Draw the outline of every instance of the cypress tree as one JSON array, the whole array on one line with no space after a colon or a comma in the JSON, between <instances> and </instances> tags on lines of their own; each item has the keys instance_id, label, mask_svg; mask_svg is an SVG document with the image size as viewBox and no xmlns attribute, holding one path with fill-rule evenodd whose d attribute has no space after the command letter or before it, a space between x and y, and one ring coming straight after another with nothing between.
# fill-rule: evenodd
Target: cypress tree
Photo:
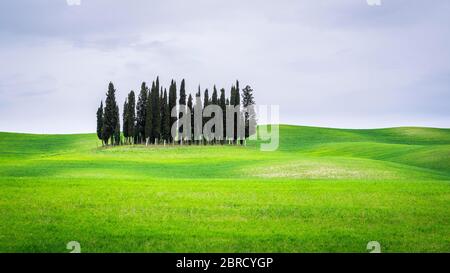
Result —
<instances>
[{"instance_id":1,"label":"cypress tree","mask_svg":"<svg viewBox=\"0 0 450 273\"><path fill-rule=\"evenodd\" d=\"M198 88L198 92L196 93L196 97L200 97L201 95L201 88L199 84Z\"/></svg>"},{"instance_id":2,"label":"cypress tree","mask_svg":"<svg viewBox=\"0 0 450 273\"><path fill-rule=\"evenodd\" d=\"M128 105L127 113L128 117L127 122L128 123L126 128L128 137L128 142L131 143L133 138L135 134L135 122L136 118L135 107L135 94L133 90L128 94Z\"/></svg>"},{"instance_id":3,"label":"cypress tree","mask_svg":"<svg viewBox=\"0 0 450 273\"><path fill-rule=\"evenodd\" d=\"M116 103L115 113L114 111L115 116L115 120L116 124L115 126L114 135L115 145L119 145L121 144L121 140L120 123L120 117L119 108L117 104Z\"/></svg>"},{"instance_id":4,"label":"cypress tree","mask_svg":"<svg viewBox=\"0 0 450 273\"><path fill-rule=\"evenodd\" d=\"M205 89L204 94L203 106L203 110L209 105L210 101L209 97L209 93L208 89ZM210 118L203 117L203 121L202 128L203 129L205 124L207 123Z\"/></svg>"},{"instance_id":5,"label":"cypress tree","mask_svg":"<svg viewBox=\"0 0 450 273\"><path fill-rule=\"evenodd\" d=\"M203 108L205 108L209 105L210 101L209 97L209 93L208 89L205 89L204 93Z\"/></svg>"},{"instance_id":6,"label":"cypress tree","mask_svg":"<svg viewBox=\"0 0 450 273\"><path fill-rule=\"evenodd\" d=\"M97 132L98 140L99 138L102 142L102 146L104 144L103 137L102 138L103 120L103 114L104 116L103 109L103 103L102 100L99 109L98 107L97 114Z\"/></svg>"},{"instance_id":7,"label":"cypress tree","mask_svg":"<svg viewBox=\"0 0 450 273\"><path fill-rule=\"evenodd\" d=\"M129 115L128 98L126 98L124 103L123 112L123 129L122 129L125 140L125 143L129 142L128 141L128 136L129 138L128 132L128 128L129 124L128 123L129 119Z\"/></svg>"},{"instance_id":8,"label":"cypress tree","mask_svg":"<svg viewBox=\"0 0 450 273\"><path fill-rule=\"evenodd\" d=\"M243 107L247 108L248 107L255 104L254 96L253 94L253 90L248 84L242 91L242 101ZM244 116L245 128L245 138L247 138L251 135L249 135L250 131L250 123L255 124L256 118L256 114L253 109L250 108L245 114ZM256 128L252 128L253 133L255 129Z\"/></svg>"},{"instance_id":9,"label":"cypress tree","mask_svg":"<svg viewBox=\"0 0 450 273\"><path fill-rule=\"evenodd\" d=\"M196 100L194 106L194 113L195 111L195 109L200 109L202 114L203 111L202 106L201 96L200 85L198 91L196 94ZM194 141L198 144L200 144L202 135L203 122L201 122L193 125L196 125L194 126L198 131L200 134L200 138L197 138L196 140L195 132L195 128L194 131ZM194 124L195 122L195 113L194 114Z\"/></svg>"},{"instance_id":10,"label":"cypress tree","mask_svg":"<svg viewBox=\"0 0 450 273\"><path fill-rule=\"evenodd\" d=\"M159 101L160 119L160 138L159 136L160 143L164 138L164 117L165 111L164 107L163 98L163 87L160 88L160 89L158 101Z\"/></svg>"},{"instance_id":11,"label":"cypress tree","mask_svg":"<svg viewBox=\"0 0 450 273\"><path fill-rule=\"evenodd\" d=\"M180 91L179 106L184 105L185 108L186 106L186 96L185 85L185 81L183 78L180 85ZM178 131L181 139L182 135L184 128L180 127ZM182 116L181 112L180 114L179 112L179 118L183 117ZM180 110L182 110L181 108Z\"/></svg>"},{"instance_id":12,"label":"cypress tree","mask_svg":"<svg viewBox=\"0 0 450 273\"><path fill-rule=\"evenodd\" d=\"M219 106L218 95L218 94L215 84L213 88L213 93L211 99L211 104L214 105ZM212 128L212 132L216 133L216 129L215 124ZM213 112L211 119L213 119L214 118L216 114L214 113Z\"/></svg>"},{"instance_id":13,"label":"cypress tree","mask_svg":"<svg viewBox=\"0 0 450 273\"><path fill-rule=\"evenodd\" d=\"M177 98L177 91L176 84L174 80L172 80L169 89L169 112L170 114L172 110L175 106L176 108ZM173 126L174 123L177 122L177 118L175 117L170 117L170 126ZM173 142L173 139L171 135L170 138L170 142Z\"/></svg>"},{"instance_id":14,"label":"cypress tree","mask_svg":"<svg viewBox=\"0 0 450 273\"><path fill-rule=\"evenodd\" d=\"M191 127L191 139L190 143L192 143L191 141L193 140L194 134L194 118L193 99L191 95L192 94L189 94L188 99L187 106L190 111Z\"/></svg>"},{"instance_id":15,"label":"cypress tree","mask_svg":"<svg viewBox=\"0 0 450 273\"><path fill-rule=\"evenodd\" d=\"M234 104L235 106L240 105L240 96L239 81L236 81L235 98L235 104Z\"/></svg>"},{"instance_id":16,"label":"cypress tree","mask_svg":"<svg viewBox=\"0 0 450 273\"><path fill-rule=\"evenodd\" d=\"M220 91L220 95L219 106L221 107L223 115L223 140L227 139L226 138L226 103L225 90L223 87ZM223 141L222 142L223 144Z\"/></svg>"},{"instance_id":17,"label":"cypress tree","mask_svg":"<svg viewBox=\"0 0 450 273\"><path fill-rule=\"evenodd\" d=\"M137 108L136 127L137 142L143 143L144 142L146 137L145 130L146 115L147 109L146 109L148 94L148 87L147 87L145 82L143 82L141 86L141 90L139 95L138 100L136 107Z\"/></svg>"},{"instance_id":18,"label":"cypress tree","mask_svg":"<svg viewBox=\"0 0 450 273\"><path fill-rule=\"evenodd\" d=\"M153 109L152 110L153 114L152 135L152 142L154 142L160 139L161 129L161 115L159 99L159 80L157 77L156 83L154 86L151 97L152 97L152 104Z\"/></svg>"},{"instance_id":19,"label":"cypress tree","mask_svg":"<svg viewBox=\"0 0 450 273\"><path fill-rule=\"evenodd\" d=\"M186 96L185 85L185 81L186 80L182 79L180 87L180 93L179 104L182 105L186 105Z\"/></svg>"},{"instance_id":20,"label":"cypress tree","mask_svg":"<svg viewBox=\"0 0 450 273\"><path fill-rule=\"evenodd\" d=\"M112 82L110 82L108 88L106 96L104 115L103 125L102 136L107 145L110 138L111 140L111 144L114 144L114 134L117 130L118 116L118 109L115 96L115 91L114 86ZM119 131L120 133L120 126Z\"/></svg>"},{"instance_id":21,"label":"cypress tree","mask_svg":"<svg viewBox=\"0 0 450 273\"><path fill-rule=\"evenodd\" d=\"M236 81L235 95L235 99L234 106L236 106L240 105L240 94L239 85L239 81ZM236 115L235 122L235 136L234 138L237 142L238 140L238 118L239 120L241 116L240 107Z\"/></svg>"},{"instance_id":22,"label":"cypress tree","mask_svg":"<svg viewBox=\"0 0 450 273\"><path fill-rule=\"evenodd\" d=\"M161 119L160 136L160 140L163 141L165 137L164 118L165 120L165 108L163 99L164 99L163 93L163 89L162 87L160 88L159 99L160 111Z\"/></svg>"},{"instance_id":23,"label":"cypress tree","mask_svg":"<svg viewBox=\"0 0 450 273\"><path fill-rule=\"evenodd\" d=\"M160 86L159 81L159 76L157 76L155 84L155 90L158 92L155 94L159 95Z\"/></svg>"},{"instance_id":24,"label":"cypress tree","mask_svg":"<svg viewBox=\"0 0 450 273\"><path fill-rule=\"evenodd\" d=\"M235 97L235 89L234 84L231 88L230 96L229 101L229 105L233 105L234 107Z\"/></svg>"},{"instance_id":25,"label":"cypress tree","mask_svg":"<svg viewBox=\"0 0 450 273\"><path fill-rule=\"evenodd\" d=\"M170 139L171 132L170 121L170 114L168 104L168 98L166 89L164 89L164 92L162 102L162 106L163 112L162 110L163 115L162 120L163 123L162 128L162 133L163 141L164 139L167 143Z\"/></svg>"},{"instance_id":26,"label":"cypress tree","mask_svg":"<svg viewBox=\"0 0 450 273\"><path fill-rule=\"evenodd\" d=\"M236 90L234 84L231 89L230 96L229 105L231 106L235 106L235 104ZM232 141L234 141L236 134L236 123L237 119L234 113L233 117L234 123L234 136L232 137ZM231 127L230 129L230 134L231 132Z\"/></svg>"},{"instance_id":27,"label":"cypress tree","mask_svg":"<svg viewBox=\"0 0 450 273\"><path fill-rule=\"evenodd\" d=\"M148 97L146 107L146 120L145 129L146 140L147 145L149 141L151 144L153 141L154 118L154 102L153 98L155 91L154 92L155 86L155 82L153 82Z\"/></svg>"},{"instance_id":28,"label":"cypress tree","mask_svg":"<svg viewBox=\"0 0 450 273\"><path fill-rule=\"evenodd\" d=\"M218 93L215 85L214 84L213 91L211 102L212 105L219 105L218 100Z\"/></svg>"}]
</instances>

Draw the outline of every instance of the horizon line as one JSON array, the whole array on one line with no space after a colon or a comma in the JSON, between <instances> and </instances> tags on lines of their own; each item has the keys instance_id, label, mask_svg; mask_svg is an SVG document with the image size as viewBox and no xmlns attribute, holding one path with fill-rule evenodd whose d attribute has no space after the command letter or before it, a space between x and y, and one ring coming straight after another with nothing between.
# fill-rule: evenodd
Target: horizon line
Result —
<instances>
[{"instance_id":1,"label":"horizon line","mask_svg":"<svg viewBox=\"0 0 450 273\"><path fill-rule=\"evenodd\" d=\"M332 127L324 126L304 125L281 123L277 126L288 126L299 127L312 128L338 130L378 130L395 129L408 128L427 129L450 130L450 128L442 127L420 126L398 126L386 127L364 128L352 128ZM4 131L0 130L0 134L16 134L39 135L83 135L96 134L95 130L90 132L56 133L38 133L34 132L16 131ZM258 126L265 126L269 125L272 126L277 124L258 124Z\"/></svg>"}]
</instances>

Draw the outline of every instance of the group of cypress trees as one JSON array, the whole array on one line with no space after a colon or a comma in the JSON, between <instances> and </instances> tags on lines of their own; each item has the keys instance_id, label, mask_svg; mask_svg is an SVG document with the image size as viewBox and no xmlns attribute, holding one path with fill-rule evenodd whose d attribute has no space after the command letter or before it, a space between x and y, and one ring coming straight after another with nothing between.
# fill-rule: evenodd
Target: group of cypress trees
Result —
<instances>
[{"instance_id":1,"label":"group of cypress trees","mask_svg":"<svg viewBox=\"0 0 450 273\"><path fill-rule=\"evenodd\" d=\"M171 132L172 124L177 123L177 118L171 116L171 110L176 106L184 105L189 108L191 115L191 124L192 136L194 136L194 107L201 106L204 108L211 104L220 106L223 112L223 126L224 136L220 143L224 144L226 137L226 109L227 105L236 106L241 105L241 95L238 81L232 86L231 90L230 97L226 99L225 89L217 90L215 85L211 97L209 95L209 90L205 89L203 95L203 103L201 99L201 90L199 85L198 91L195 95L195 103L192 94L187 95L185 88L185 79L181 81L179 92L179 99L177 105L177 86L176 81L172 80L168 91L160 85L158 76L150 88L143 81L136 103L136 96L133 90L130 92L124 102L123 111L122 136L120 129L119 107L116 102L115 95L115 89L113 83L109 83L108 90L106 96L105 105L101 102L100 106L97 111L97 135L104 145L174 143L175 141L172 136ZM250 86L246 86L242 91L242 106L247 107L255 104L253 92ZM234 115L234 138L227 140L233 143L244 143L238 138L237 131L237 120L240 114ZM249 126L251 117L249 113L245 113L242 117L245 121L245 137L248 137L250 132ZM203 127L206 122L213 117L203 117L203 124L197 125ZM199 143L204 142L191 140L188 144ZM180 128L180 135L184 129Z\"/></svg>"},{"instance_id":2,"label":"group of cypress trees","mask_svg":"<svg viewBox=\"0 0 450 273\"><path fill-rule=\"evenodd\" d=\"M110 82L106 95L105 106L103 106L103 101L97 111L97 135L104 145L108 145L109 141L113 145L118 145L121 143L120 122L119 112L119 108L116 102L114 85Z\"/></svg>"}]
</instances>

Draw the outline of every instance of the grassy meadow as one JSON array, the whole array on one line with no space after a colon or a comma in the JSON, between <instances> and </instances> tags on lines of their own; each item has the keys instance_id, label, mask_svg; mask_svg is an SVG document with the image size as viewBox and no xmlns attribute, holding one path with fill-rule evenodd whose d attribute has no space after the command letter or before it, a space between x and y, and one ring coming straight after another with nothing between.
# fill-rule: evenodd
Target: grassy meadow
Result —
<instances>
[{"instance_id":1,"label":"grassy meadow","mask_svg":"<svg viewBox=\"0 0 450 273\"><path fill-rule=\"evenodd\" d=\"M368 130L352 130L291 126L280 126L280 148L275 152L261 152L256 141L246 147L234 146L188 146L146 147L141 145L102 148L95 134L67 135L41 135L0 133L0 252L68 252L65 245L70 241L80 241L82 252L368 252L365 247L369 241L379 241L383 252L450 252L450 129L416 128L399 128Z\"/></svg>"}]
</instances>

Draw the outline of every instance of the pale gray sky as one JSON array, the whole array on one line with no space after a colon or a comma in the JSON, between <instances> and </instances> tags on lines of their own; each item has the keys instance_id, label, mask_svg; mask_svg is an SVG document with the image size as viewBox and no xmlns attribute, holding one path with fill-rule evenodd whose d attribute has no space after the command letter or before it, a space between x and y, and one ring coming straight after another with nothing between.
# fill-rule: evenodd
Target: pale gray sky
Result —
<instances>
[{"instance_id":1,"label":"pale gray sky","mask_svg":"<svg viewBox=\"0 0 450 273\"><path fill-rule=\"evenodd\" d=\"M233 82L238 78L243 86L248 84L255 88L257 104L280 104L281 123L337 127L362 128L414 125L421 126L450 127L450 9L450 0L383 0L380 7L368 6L365 0L305 0L301 1L231 0L172 0L156 1L82 0L81 6L68 6L65 0L3 0L0 5L0 131L47 133L95 132L95 112L106 91L108 82L113 81L117 90L119 105L123 105L124 96L132 89L138 92L141 81L151 82L158 74L164 86L174 77L178 82L185 77L188 91L195 93L200 82L202 88L225 87L228 93Z\"/></svg>"}]
</instances>

